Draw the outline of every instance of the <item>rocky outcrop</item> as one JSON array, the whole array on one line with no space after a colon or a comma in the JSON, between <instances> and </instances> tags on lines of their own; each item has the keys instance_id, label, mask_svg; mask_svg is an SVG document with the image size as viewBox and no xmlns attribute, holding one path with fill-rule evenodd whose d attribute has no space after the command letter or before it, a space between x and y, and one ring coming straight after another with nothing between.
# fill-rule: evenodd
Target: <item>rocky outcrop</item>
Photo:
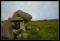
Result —
<instances>
[{"instance_id":1,"label":"rocky outcrop","mask_svg":"<svg viewBox=\"0 0 60 41\"><path fill-rule=\"evenodd\" d=\"M31 15L20 10L19 10L15 12L14 14L11 18L7 18L9 19L4 21L5 22L1 22L1 36L6 36L10 37L11 36L9 35L13 35L11 37L14 36L13 34L15 33L13 32L17 29L13 30L15 29L12 27L17 27L15 28L19 27L20 27L20 29L16 31L18 31L21 29L25 31L25 21L26 23L32 19L32 16ZM15 24L16 24L17 25L15 25ZM16 32L16 33L17 33L18 32ZM14 26L13 26L13 25L14 25Z\"/></svg>"}]
</instances>

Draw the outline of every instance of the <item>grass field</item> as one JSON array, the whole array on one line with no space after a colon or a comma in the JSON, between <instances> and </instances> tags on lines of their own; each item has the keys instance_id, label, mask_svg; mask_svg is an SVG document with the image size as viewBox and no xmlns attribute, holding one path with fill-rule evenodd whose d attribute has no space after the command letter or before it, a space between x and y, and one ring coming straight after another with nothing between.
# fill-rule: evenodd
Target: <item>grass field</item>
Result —
<instances>
[{"instance_id":1,"label":"grass field","mask_svg":"<svg viewBox=\"0 0 60 41\"><path fill-rule=\"evenodd\" d=\"M46 21L33 21L27 24L30 25L32 28L31 32L30 30L32 36L31 39L35 39L46 40L58 40L59 38L59 21L57 20L50 20ZM38 28L40 30L35 30Z\"/></svg>"},{"instance_id":2,"label":"grass field","mask_svg":"<svg viewBox=\"0 0 60 41\"><path fill-rule=\"evenodd\" d=\"M27 26L31 26L31 29L30 30L26 30L27 35L22 36L21 38L18 36L18 39L33 39L36 40L36 39L43 40L58 40L59 38L59 21L57 20L51 20L45 21L47 20L43 21L32 21L26 24ZM26 37L28 38L24 38L24 36ZM25 33L25 32L24 31L24 33ZM22 35L23 35L23 34L22 33Z\"/></svg>"}]
</instances>

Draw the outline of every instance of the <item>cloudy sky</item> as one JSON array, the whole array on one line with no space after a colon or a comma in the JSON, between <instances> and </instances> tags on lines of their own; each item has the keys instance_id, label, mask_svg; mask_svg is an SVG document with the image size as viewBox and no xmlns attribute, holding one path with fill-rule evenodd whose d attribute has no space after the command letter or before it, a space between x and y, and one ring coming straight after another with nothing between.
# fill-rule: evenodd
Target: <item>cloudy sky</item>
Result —
<instances>
[{"instance_id":1,"label":"cloudy sky","mask_svg":"<svg viewBox=\"0 0 60 41\"><path fill-rule=\"evenodd\" d=\"M28 13L32 15L32 20L38 20L51 19L59 19L59 2L57 1L1 1L1 20L6 20L10 17L12 17L13 13L18 10L23 10L23 11Z\"/></svg>"}]
</instances>

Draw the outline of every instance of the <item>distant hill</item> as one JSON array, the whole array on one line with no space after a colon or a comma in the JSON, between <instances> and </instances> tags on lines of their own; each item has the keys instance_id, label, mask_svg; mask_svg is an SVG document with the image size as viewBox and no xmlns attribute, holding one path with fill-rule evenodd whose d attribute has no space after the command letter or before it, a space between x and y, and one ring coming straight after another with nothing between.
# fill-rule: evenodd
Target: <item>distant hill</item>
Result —
<instances>
[{"instance_id":1,"label":"distant hill","mask_svg":"<svg viewBox=\"0 0 60 41\"><path fill-rule=\"evenodd\" d=\"M52 19L46 20L48 19L44 20L31 20L34 21L59 21L59 19Z\"/></svg>"}]
</instances>

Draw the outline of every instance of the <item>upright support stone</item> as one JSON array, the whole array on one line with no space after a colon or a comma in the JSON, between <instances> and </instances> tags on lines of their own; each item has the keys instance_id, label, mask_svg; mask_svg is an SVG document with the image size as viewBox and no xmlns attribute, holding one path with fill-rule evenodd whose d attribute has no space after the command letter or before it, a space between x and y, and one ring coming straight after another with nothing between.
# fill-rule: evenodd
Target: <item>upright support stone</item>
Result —
<instances>
[{"instance_id":1,"label":"upright support stone","mask_svg":"<svg viewBox=\"0 0 60 41\"><path fill-rule=\"evenodd\" d=\"M24 30L25 32L25 28L24 21L22 22L20 22L20 29Z\"/></svg>"}]
</instances>

